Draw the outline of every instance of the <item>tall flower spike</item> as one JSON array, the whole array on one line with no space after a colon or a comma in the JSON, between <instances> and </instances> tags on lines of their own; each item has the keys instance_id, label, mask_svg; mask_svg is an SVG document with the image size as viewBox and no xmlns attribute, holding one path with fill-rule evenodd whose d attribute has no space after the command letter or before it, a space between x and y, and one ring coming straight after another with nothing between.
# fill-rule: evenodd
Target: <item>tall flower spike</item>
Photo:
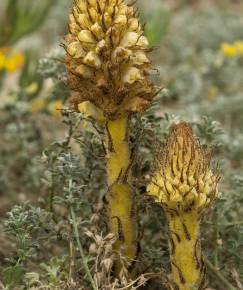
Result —
<instances>
[{"instance_id":1,"label":"tall flower spike","mask_svg":"<svg viewBox=\"0 0 243 290\"><path fill-rule=\"evenodd\" d=\"M156 94L155 86L149 81L149 72L151 65L148 55L150 51L147 38L143 34L143 28L138 20L136 10L130 5L126 5L125 0L75 0L69 19L69 33L65 38L66 57L65 62L68 73L68 82L71 89L75 91L72 101L78 110L85 110L86 115L92 116L96 121L106 125L106 160L108 192L106 196L110 231L117 236L117 241L114 245L114 250L121 256L126 257L128 267L131 272L138 253L137 238L136 207L134 200L134 190L131 185L132 184L130 170L132 162L132 156L129 141L129 122L131 112L143 112ZM119 276L122 265L118 259L115 268L115 275ZM85 107L81 104L85 102Z\"/></svg>"},{"instance_id":2,"label":"tall flower spike","mask_svg":"<svg viewBox=\"0 0 243 290\"><path fill-rule=\"evenodd\" d=\"M169 233L171 264L173 281L179 290L202 289L200 288L204 283L205 273L201 250L199 231L200 220L206 208L208 208L218 195L218 187L219 176L210 169L210 163L206 153L200 144L198 139L194 136L191 127L185 123L181 123L172 127L162 154L159 158L157 166L157 171L148 188L149 194L154 197L156 201L162 205L166 213L169 226Z\"/></svg>"},{"instance_id":3,"label":"tall flower spike","mask_svg":"<svg viewBox=\"0 0 243 290\"><path fill-rule=\"evenodd\" d=\"M124 0L75 0L69 19L69 33L65 38L65 43L66 55L65 62L68 72L68 81L71 88L77 93L74 101L77 105L84 101L89 101L101 109L109 119L114 119L125 112L142 111L148 106L155 94L155 88L149 80L148 77L151 64L148 55L149 50L147 38L143 34L143 26L139 23L135 9L131 6L126 5Z\"/></svg>"}]
</instances>

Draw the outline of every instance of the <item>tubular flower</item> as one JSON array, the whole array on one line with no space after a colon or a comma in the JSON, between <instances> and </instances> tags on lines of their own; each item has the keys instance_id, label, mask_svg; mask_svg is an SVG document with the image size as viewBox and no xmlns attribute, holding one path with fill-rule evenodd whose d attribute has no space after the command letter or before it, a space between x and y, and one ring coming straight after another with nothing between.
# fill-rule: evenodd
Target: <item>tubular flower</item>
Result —
<instances>
[{"instance_id":1,"label":"tubular flower","mask_svg":"<svg viewBox=\"0 0 243 290\"><path fill-rule=\"evenodd\" d=\"M85 101L89 101L102 110L109 119L115 119L124 112L143 111L149 104L155 94L155 88L148 79L149 71L151 65L148 55L149 50L147 38L143 34L143 28L137 18L137 14L133 7L126 5L124 0L75 0L72 11L69 17L69 33L65 38L65 42L66 56L65 61L68 72L68 81L71 88L76 92L76 96L73 101L77 105Z\"/></svg>"},{"instance_id":2,"label":"tubular flower","mask_svg":"<svg viewBox=\"0 0 243 290\"><path fill-rule=\"evenodd\" d=\"M97 122L101 124L105 124L106 122L106 120L101 110L88 101L87 101L80 104L79 103L78 109L81 114L86 118L92 117Z\"/></svg>"},{"instance_id":3,"label":"tubular flower","mask_svg":"<svg viewBox=\"0 0 243 290\"><path fill-rule=\"evenodd\" d=\"M149 194L154 197L156 201L162 205L166 213L169 226L169 232L171 263L173 281L179 290L199 289L203 285L205 272L202 258L200 241L199 236L199 228L200 220L206 208L208 208L218 195L218 187L219 176L210 169L210 163L207 155L197 139L193 135L192 130L188 124L183 123L173 126L162 154L159 158L158 167L157 171L148 188Z\"/></svg>"}]
</instances>

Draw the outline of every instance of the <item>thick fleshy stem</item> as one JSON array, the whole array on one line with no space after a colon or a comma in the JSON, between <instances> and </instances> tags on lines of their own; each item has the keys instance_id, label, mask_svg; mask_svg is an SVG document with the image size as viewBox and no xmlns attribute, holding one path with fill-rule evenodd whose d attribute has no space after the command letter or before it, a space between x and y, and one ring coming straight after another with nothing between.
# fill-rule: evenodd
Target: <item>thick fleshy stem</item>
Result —
<instances>
[{"instance_id":1,"label":"thick fleshy stem","mask_svg":"<svg viewBox=\"0 0 243 290\"><path fill-rule=\"evenodd\" d=\"M108 199L108 212L110 231L117 236L117 241L115 244L114 249L125 257L129 263L132 263L136 257L137 251L137 246L136 237L137 233L135 216L136 212L134 206L134 199L133 201L134 192L129 182L130 176L131 156L128 137L128 124L129 116L126 114L115 120L108 120L106 125L107 139L107 174L108 188L109 186L107 201ZM118 260L115 271L118 275L121 269L121 264Z\"/></svg>"},{"instance_id":2,"label":"thick fleshy stem","mask_svg":"<svg viewBox=\"0 0 243 290\"><path fill-rule=\"evenodd\" d=\"M167 216L169 227L169 233L170 255L172 274L172 279L176 286L176 289L183 290L201 289L204 283L205 277L205 268L202 257L201 250L201 246L199 237L199 233L200 219L198 215L195 211L190 211L190 212L181 214L179 213L171 214L167 214Z\"/></svg>"}]
</instances>

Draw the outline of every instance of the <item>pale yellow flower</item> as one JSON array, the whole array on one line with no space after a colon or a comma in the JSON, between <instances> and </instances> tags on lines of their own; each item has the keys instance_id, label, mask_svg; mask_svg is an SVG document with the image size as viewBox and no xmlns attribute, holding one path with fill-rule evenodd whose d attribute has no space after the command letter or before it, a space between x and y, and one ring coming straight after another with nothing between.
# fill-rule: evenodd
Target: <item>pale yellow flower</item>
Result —
<instances>
[{"instance_id":1,"label":"pale yellow flower","mask_svg":"<svg viewBox=\"0 0 243 290\"><path fill-rule=\"evenodd\" d=\"M236 43L235 41L235 46L237 50L238 55L242 56L243 54L243 41L237 41Z\"/></svg>"},{"instance_id":2,"label":"pale yellow flower","mask_svg":"<svg viewBox=\"0 0 243 290\"><path fill-rule=\"evenodd\" d=\"M48 110L51 114L52 116L57 117L55 118L61 117L61 110L63 109L63 105L64 105L62 101L60 100L55 101L51 102L48 106Z\"/></svg>"},{"instance_id":3,"label":"pale yellow flower","mask_svg":"<svg viewBox=\"0 0 243 290\"><path fill-rule=\"evenodd\" d=\"M28 86L25 88L26 93L31 95L36 93L38 89L38 83L34 82L32 83Z\"/></svg>"},{"instance_id":4,"label":"pale yellow flower","mask_svg":"<svg viewBox=\"0 0 243 290\"><path fill-rule=\"evenodd\" d=\"M8 48L1 48L0 51L0 70L4 70L10 73L16 72L18 70L24 65L25 61L25 56L21 53L12 53L10 49Z\"/></svg>"},{"instance_id":5,"label":"pale yellow flower","mask_svg":"<svg viewBox=\"0 0 243 290\"><path fill-rule=\"evenodd\" d=\"M223 43L221 46L221 53L225 56L229 58L233 58L233 57L237 56L237 48L233 45L231 45L227 43Z\"/></svg>"},{"instance_id":6,"label":"pale yellow flower","mask_svg":"<svg viewBox=\"0 0 243 290\"><path fill-rule=\"evenodd\" d=\"M212 101L217 97L219 89L218 91L218 89L215 85L211 85L208 90L208 99Z\"/></svg>"},{"instance_id":7,"label":"pale yellow flower","mask_svg":"<svg viewBox=\"0 0 243 290\"><path fill-rule=\"evenodd\" d=\"M15 54L10 55L10 57L7 57L5 63L5 68L8 72L12 73L15 72L21 68L22 68L25 62L25 56L23 54L19 53L15 53Z\"/></svg>"},{"instance_id":8,"label":"pale yellow flower","mask_svg":"<svg viewBox=\"0 0 243 290\"><path fill-rule=\"evenodd\" d=\"M88 101L86 101L84 102L79 104L78 107L79 111L85 118L89 118L90 117L94 119L98 122L105 125L106 119L103 114L101 110Z\"/></svg>"},{"instance_id":9,"label":"pale yellow flower","mask_svg":"<svg viewBox=\"0 0 243 290\"><path fill-rule=\"evenodd\" d=\"M5 60L6 62L5 55L0 49L0 71L4 69L5 65Z\"/></svg>"},{"instance_id":10,"label":"pale yellow flower","mask_svg":"<svg viewBox=\"0 0 243 290\"><path fill-rule=\"evenodd\" d=\"M36 113L42 110L42 108L43 110L46 104L45 100L42 98L38 98L34 100L33 100L31 104L31 111L32 113Z\"/></svg>"}]
</instances>

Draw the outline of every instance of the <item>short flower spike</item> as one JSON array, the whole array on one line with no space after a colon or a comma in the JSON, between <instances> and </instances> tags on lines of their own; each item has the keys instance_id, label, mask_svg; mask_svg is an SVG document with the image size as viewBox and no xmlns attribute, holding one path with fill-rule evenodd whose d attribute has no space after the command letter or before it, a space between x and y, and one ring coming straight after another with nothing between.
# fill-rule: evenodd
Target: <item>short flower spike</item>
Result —
<instances>
[{"instance_id":1,"label":"short flower spike","mask_svg":"<svg viewBox=\"0 0 243 290\"><path fill-rule=\"evenodd\" d=\"M191 127L185 123L181 123L172 127L164 150L161 157L159 155L158 170L148 188L149 193L160 203L169 210L176 210L180 212L186 212L192 209L197 211L200 213L211 204L213 200L217 197L218 193L217 187L219 176L214 174L210 167L209 159L205 151L200 144L198 139L194 136Z\"/></svg>"},{"instance_id":2,"label":"short flower spike","mask_svg":"<svg viewBox=\"0 0 243 290\"><path fill-rule=\"evenodd\" d=\"M136 10L130 5L127 5L124 0L75 0L69 19L69 33L65 38L65 43L66 55L65 62L68 72L68 81L70 86L76 93L75 97L72 101L77 105L85 101L89 101L101 109L108 118L115 119L119 115L125 112L139 112L144 110L150 103L155 94L155 88L148 78L151 63L148 57L149 48L147 39L143 34L143 28L138 19Z\"/></svg>"},{"instance_id":3,"label":"short flower spike","mask_svg":"<svg viewBox=\"0 0 243 290\"><path fill-rule=\"evenodd\" d=\"M162 154L158 159L157 170L148 188L149 194L154 197L156 201L162 205L166 213L169 229L169 234L170 254L172 273L173 287L180 290L203 289L205 278L205 269L202 256L199 232L200 220L206 208L208 208L218 195L218 186L219 176L210 169L210 163L206 153L200 144L198 139L194 136L191 127L185 123L181 123L172 127Z\"/></svg>"}]
</instances>

